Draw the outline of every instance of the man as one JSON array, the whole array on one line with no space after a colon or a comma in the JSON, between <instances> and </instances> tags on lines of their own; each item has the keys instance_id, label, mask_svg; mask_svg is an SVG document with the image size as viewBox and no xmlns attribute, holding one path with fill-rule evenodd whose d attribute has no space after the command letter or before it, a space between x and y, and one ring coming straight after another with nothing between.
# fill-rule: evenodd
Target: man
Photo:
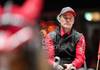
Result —
<instances>
[{"instance_id":1,"label":"man","mask_svg":"<svg viewBox=\"0 0 100 70\"><path fill-rule=\"evenodd\" d=\"M45 40L46 40L46 46L48 47L48 51L49 63L53 65L54 69L59 70L61 70L65 68L65 70L77 69L81 67L84 63L85 59L85 40L83 34L78 32L72 28L74 27L73 26L75 19L76 14L74 10L70 7L66 7L62 9L60 13L57 17L58 22L59 20L59 25L60 25L56 30L48 34ZM54 61L54 57L56 56L59 57L61 61L60 60L60 64L58 64Z\"/></svg>"}]
</instances>

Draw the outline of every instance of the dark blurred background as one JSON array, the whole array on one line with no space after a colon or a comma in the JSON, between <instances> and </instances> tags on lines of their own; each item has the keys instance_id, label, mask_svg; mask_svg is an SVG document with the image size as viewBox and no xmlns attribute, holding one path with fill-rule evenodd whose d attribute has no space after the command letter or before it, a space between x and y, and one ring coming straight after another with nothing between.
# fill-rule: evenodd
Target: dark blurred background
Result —
<instances>
[{"instance_id":1,"label":"dark blurred background","mask_svg":"<svg viewBox=\"0 0 100 70\"><path fill-rule=\"evenodd\" d=\"M74 8L77 14L75 25L75 27L78 31L83 33L86 39L86 61L88 68L96 68L97 60L98 50L99 46L100 34L100 26L99 28L100 24L100 0L44 0L44 5L41 17L42 20L49 21L56 21L56 17L60 12L63 7L69 6L73 8L73 10Z\"/></svg>"},{"instance_id":2,"label":"dark blurred background","mask_svg":"<svg viewBox=\"0 0 100 70\"><path fill-rule=\"evenodd\" d=\"M80 10L85 9L89 9L96 8L100 8L100 1L98 0L45 0L44 10L47 11L52 11L59 10L63 7L66 6L70 6L76 9L82 9Z\"/></svg>"}]
</instances>

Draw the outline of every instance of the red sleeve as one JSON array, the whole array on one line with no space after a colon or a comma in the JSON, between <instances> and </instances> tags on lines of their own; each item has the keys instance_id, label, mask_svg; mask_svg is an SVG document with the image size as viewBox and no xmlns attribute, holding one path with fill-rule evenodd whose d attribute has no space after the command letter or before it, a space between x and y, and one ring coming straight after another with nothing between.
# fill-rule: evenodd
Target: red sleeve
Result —
<instances>
[{"instance_id":1,"label":"red sleeve","mask_svg":"<svg viewBox=\"0 0 100 70\"><path fill-rule=\"evenodd\" d=\"M85 39L83 35L82 35L79 40L76 46L76 57L72 63L76 68L79 68L84 64L85 60Z\"/></svg>"},{"instance_id":2,"label":"red sleeve","mask_svg":"<svg viewBox=\"0 0 100 70\"><path fill-rule=\"evenodd\" d=\"M53 64L54 62L54 49L53 42L49 35L48 34L45 40L46 45L47 49L48 59L49 64Z\"/></svg>"}]
</instances>

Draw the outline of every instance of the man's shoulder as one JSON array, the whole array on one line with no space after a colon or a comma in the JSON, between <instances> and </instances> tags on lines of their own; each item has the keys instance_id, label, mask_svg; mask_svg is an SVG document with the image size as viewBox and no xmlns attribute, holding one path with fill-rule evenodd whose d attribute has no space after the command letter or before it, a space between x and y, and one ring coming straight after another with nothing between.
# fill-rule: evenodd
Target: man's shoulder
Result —
<instances>
[{"instance_id":1,"label":"man's shoulder","mask_svg":"<svg viewBox=\"0 0 100 70\"><path fill-rule=\"evenodd\" d=\"M59 27L58 27L53 31L48 33L49 36L53 38L59 33Z\"/></svg>"},{"instance_id":2,"label":"man's shoulder","mask_svg":"<svg viewBox=\"0 0 100 70\"><path fill-rule=\"evenodd\" d=\"M74 32L74 35L83 36L84 36L83 33L80 32L76 30L72 31Z\"/></svg>"},{"instance_id":3,"label":"man's shoulder","mask_svg":"<svg viewBox=\"0 0 100 70\"><path fill-rule=\"evenodd\" d=\"M77 41L81 39L81 38L85 38L84 37L83 33L79 32L75 30L73 32L74 37L73 35L73 39Z\"/></svg>"},{"instance_id":4,"label":"man's shoulder","mask_svg":"<svg viewBox=\"0 0 100 70\"><path fill-rule=\"evenodd\" d=\"M54 39L57 34L56 31L51 31L53 32L49 32L48 35L49 36L53 39Z\"/></svg>"}]
</instances>

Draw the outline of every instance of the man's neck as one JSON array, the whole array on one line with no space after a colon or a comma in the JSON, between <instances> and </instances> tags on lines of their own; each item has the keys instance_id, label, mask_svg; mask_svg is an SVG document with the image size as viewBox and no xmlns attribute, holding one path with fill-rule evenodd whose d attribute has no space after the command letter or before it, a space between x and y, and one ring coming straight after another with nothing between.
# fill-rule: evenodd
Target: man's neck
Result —
<instances>
[{"instance_id":1,"label":"man's neck","mask_svg":"<svg viewBox=\"0 0 100 70\"><path fill-rule=\"evenodd\" d=\"M62 26L62 30L63 29L65 33L69 33L71 30L72 29L64 28Z\"/></svg>"},{"instance_id":2,"label":"man's neck","mask_svg":"<svg viewBox=\"0 0 100 70\"><path fill-rule=\"evenodd\" d=\"M64 28L65 33L69 33L71 30L66 28L65 30Z\"/></svg>"},{"instance_id":3,"label":"man's neck","mask_svg":"<svg viewBox=\"0 0 100 70\"><path fill-rule=\"evenodd\" d=\"M70 34L71 30L72 29L66 29L61 27L61 35L64 35L66 33Z\"/></svg>"}]
</instances>

